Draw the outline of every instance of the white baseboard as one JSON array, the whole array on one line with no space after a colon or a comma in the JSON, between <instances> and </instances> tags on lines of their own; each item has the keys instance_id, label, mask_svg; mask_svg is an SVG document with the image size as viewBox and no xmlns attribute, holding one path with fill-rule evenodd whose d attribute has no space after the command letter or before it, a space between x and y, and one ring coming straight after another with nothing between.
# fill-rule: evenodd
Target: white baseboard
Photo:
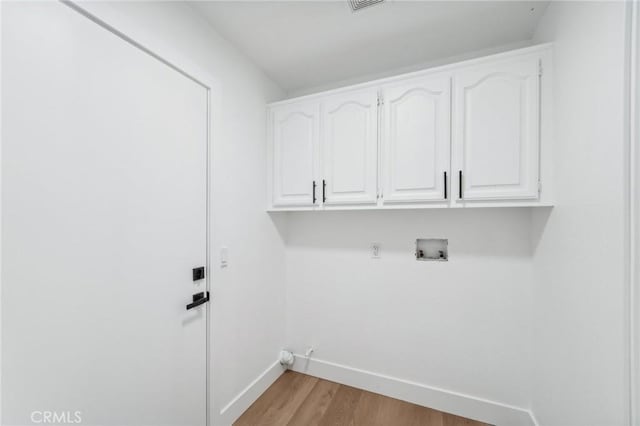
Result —
<instances>
[{"instance_id":1,"label":"white baseboard","mask_svg":"<svg viewBox=\"0 0 640 426\"><path fill-rule=\"evenodd\" d=\"M296 354L296 361L292 369L296 371L339 383L351 386L449 413L498 426L538 426L529 410L463 394L355 368Z\"/></svg>"},{"instance_id":2,"label":"white baseboard","mask_svg":"<svg viewBox=\"0 0 640 426\"><path fill-rule=\"evenodd\" d=\"M285 370L277 360L270 366L234 398L221 410L217 419L213 419L213 426L226 426L230 425L240 417L256 400L260 395L266 391Z\"/></svg>"}]
</instances>

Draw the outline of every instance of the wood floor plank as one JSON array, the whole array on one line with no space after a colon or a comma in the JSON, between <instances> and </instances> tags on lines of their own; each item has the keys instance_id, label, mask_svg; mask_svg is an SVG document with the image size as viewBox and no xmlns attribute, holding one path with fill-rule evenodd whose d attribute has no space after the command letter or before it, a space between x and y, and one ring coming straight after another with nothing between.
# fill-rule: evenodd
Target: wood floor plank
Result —
<instances>
[{"instance_id":1,"label":"wood floor plank","mask_svg":"<svg viewBox=\"0 0 640 426\"><path fill-rule=\"evenodd\" d=\"M443 413L403 401L364 391L354 415L354 426L386 426L391 425L414 426L443 426Z\"/></svg>"},{"instance_id":2,"label":"wood floor plank","mask_svg":"<svg viewBox=\"0 0 640 426\"><path fill-rule=\"evenodd\" d=\"M296 376L293 374L287 374L291 372L285 372L248 408L234 424L234 426L249 426L254 424L268 409L274 402L278 395L284 392L292 392L290 385Z\"/></svg>"},{"instance_id":3,"label":"wood floor plank","mask_svg":"<svg viewBox=\"0 0 640 426\"><path fill-rule=\"evenodd\" d=\"M357 406L354 412L354 416L352 422L352 426L375 425L380 415L380 402L383 397L380 395L365 391L363 393Z\"/></svg>"},{"instance_id":4,"label":"wood floor plank","mask_svg":"<svg viewBox=\"0 0 640 426\"><path fill-rule=\"evenodd\" d=\"M272 425L276 426L286 425L312 389L319 380L315 377L304 375L298 375L291 385L292 389L292 396L283 397L279 399L279 404L275 404L268 409L266 413L262 416L260 424L265 426Z\"/></svg>"},{"instance_id":5,"label":"wood floor plank","mask_svg":"<svg viewBox=\"0 0 640 426\"><path fill-rule=\"evenodd\" d=\"M314 377L287 371L235 422L234 426L270 426L268 425L279 426L286 425L295 412L319 379Z\"/></svg>"},{"instance_id":6,"label":"wood floor plank","mask_svg":"<svg viewBox=\"0 0 640 426\"><path fill-rule=\"evenodd\" d=\"M447 413L443 413L444 422L443 426L490 426L486 424L478 421L473 420Z\"/></svg>"},{"instance_id":7,"label":"wood floor plank","mask_svg":"<svg viewBox=\"0 0 640 426\"><path fill-rule=\"evenodd\" d=\"M234 424L234 426L490 426L483 423L362 390L291 371L287 371L262 395L254 403Z\"/></svg>"},{"instance_id":8,"label":"wood floor plank","mask_svg":"<svg viewBox=\"0 0 640 426\"><path fill-rule=\"evenodd\" d=\"M343 385L340 385L318 426L344 426L352 424L355 409L362 395L363 391L355 388Z\"/></svg>"},{"instance_id":9,"label":"wood floor plank","mask_svg":"<svg viewBox=\"0 0 640 426\"><path fill-rule=\"evenodd\" d=\"M319 380L303 402L287 425L296 426L300 425L311 426L317 426L320 422L338 390L340 385L336 383L323 380Z\"/></svg>"}]
</instances>

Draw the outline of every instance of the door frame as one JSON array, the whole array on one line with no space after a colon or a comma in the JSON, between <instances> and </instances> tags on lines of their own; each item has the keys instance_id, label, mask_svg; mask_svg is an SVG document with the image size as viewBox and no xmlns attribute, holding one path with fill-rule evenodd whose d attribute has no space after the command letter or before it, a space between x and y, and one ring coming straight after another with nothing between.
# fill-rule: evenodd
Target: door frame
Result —
<instances>
[{"instance_id":1,"label":"door frame","mask_svg":"<svg viewBox=\"0 0 640 426\"><path fill-rule=\"evenodd\" d=\"M108 3L99 4L77 0L58 0L61 4L73 10L121 39L176 71L204 88L207 92L207 136L206 159L206 264L205 291L211 292L211 283L213 279L210 262L212 242L213 207L212 190L213 186L212 171L213 158L212 153L212 145L215 138L214 133L219 131L214 125L214 116L220 112L220 81L210 73L197 66L185 55L167 45L154 35L141 29L132 22L128 20ZM212 380L211 351L212 344L211 339L211 303L207 303L205 320L206 338L205 368L206 372L205 412L206 425L211 425L212 394L211 389Z\"/></svg>"},{"instance_id":2,"label":"door frame","mask_svg":"<svg viewBox=\"0 0 640 426\"><path fill-rule=\"evenodd\" d=\"M626 4L626 59L627 65L625 71L625 157L625 205L625 255L628 307L627 317L625 321L628 325L628 401L627 399L629 424L633 426L640 426L640 364L640 210L640 119L638 115L640 111L640 4L638 0L632 0Z\"/></svg>"}]
</instances>

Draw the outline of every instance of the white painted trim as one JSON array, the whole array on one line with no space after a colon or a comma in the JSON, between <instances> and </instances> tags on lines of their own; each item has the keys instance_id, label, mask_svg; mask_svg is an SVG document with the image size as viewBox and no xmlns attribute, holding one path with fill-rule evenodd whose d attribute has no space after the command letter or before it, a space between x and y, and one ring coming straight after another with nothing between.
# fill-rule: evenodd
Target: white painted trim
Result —
<instances>
[{"instance_id":1,"label":"white painted trim","mask_svg":"<svg viewBox=\"0 0 640 426\"><path fill-rule=\"evenodd\" d=\"M268 106L279 106L304 100L310 100L322 97L339 94L348 91L360 90L389 83L406 79L424 77L436 73L453 71L461 67L466 67L473 66L492 61L512 58L517 56L546 51L552 49L553 43L546 43L512 50L457 62L413 72L400 74L385 78L377 79L357 84L319 92L303 96L286 99L268 104Z\"/></svg>"},{"instance_id":2,"label":"white painted trim","mask_svg":"<svg viewBox=\"0 0 640 426\"><path fill-rule=\"evenodd\" d=\"M498 426L538 426L530 410L457 392L447 390L415 382L313 358L308 358L303 355L295 354L296 360L291 370L318 377L331 381L351 386L423 406Z\"/></svg>"},{"instance_id":3,"label":"white painted trim","mask_svg":"<svg viewBox=\"0 0 640 426\"><path fill-rule=\"evenodd\" d=\"M260 395L266 391L285 370L278 361L276 361L271 365L236 396L220 411L218 420L216 419L216 426L225 426L230 425L235 421L257 400Z\"/></svg>"},{"instance_id":4,"label":"white painted trim","mask_svg":"<svg viewBox=\"0 0 640 426\"><path fill-rule=\"evenodd\" d=\"M2 382L3 384L2 375L2 347L3 349L2 340L2 287L2 240L0 237L0 425L2 422ZM2 102L0 98L0 165L2 164ZM0 31L0 96L2 93L2 31ZM2 221L2 207L1 196L0 198L0 235L2 235L2 229L1 225ZM0 29L2 26L2 18L3 2L0 1ZM0 166L0 188L2 188L2 170Z\"/></svg>"},{"instance_id":5,"label":"white painted trim","mask_svg":"<svg viewBox=\"0 0 640 426\"><path fill-rule=\"evenodd\" d=\"M214 118L220 110L220 85L218 79L203 69L196 65L185 55L164 45L158 38L146 32L133 22L129 21L119 14L117 10L107 3L82 2L78 0L58 0L63 4L149 55L205 88L207 92L207 143L206 222L206 291L212 292L211 284L214 276L210 263L212 236L212 229L214 206L212 194L213 183L211 169L213 162L213 142L218 139L215 135L219 130L214 124ZM213 368L211 364L211 353L212 343L211 339L212 327L211 303L206 308L206 388L205 393L206 425L211 425L211 409L214 405L211 386L213 382Z\"/></svg>"},{"instance_id":6,"label":"white painted trim","mask_svg":"<svg viewBox=\"0 0 640 426\"><path fill-rule=\"evenodd\" d=\"M640 426L640 416L638 402L640 395L640 337L637 333L640 329L640 261L638 257L638 248L640 244L640 220L638 216L640 205L640 190L638 168L640 164L640 135L638 130L640 125L638 114L640 106L640 13L638 1L634 0L627 4L628 24L627 28L628 34L628 73L626 82L628 86L626 103L627 139L626 137L628 159L627 174L628 183L626 221L628 229L628 240L626 246L627 255L625 260L628 267L628 304L629 368L629 383L628 394L629 424L633 426Z\"/></svg>"},{"instance_id":7,"label":"white painted trim","mask_svg":"<svg viewBox=\"0 0 640 426\"><path fill-rule=\"evenodd\" d=\"M316 212L331 211L373 210L379 211L384 210L416 210L443 209L454 210L480 208L552 208L555 204L540 202L525 201L522 202L514 201L495 203L497 202L486 202L468 203L464 206L460 205L456 206L452 206L435 203L431 204L421 203L401 203L384 205L380 206L374 205L333 206L319 207L270 207L265 210L270 213L283 212L316 211Z\"/></svg>"},{"instance_id":8,"label":"white painted trim","mask_svg":"<svg viewBox=\"0 0 640 426\"><path fill-rule=\"evenodd\" d=\"M540 424L537 419L532 409L531 411L530 409L529 413L530 415L534 426L539 426Z\"/></svg>"}]
</instances>

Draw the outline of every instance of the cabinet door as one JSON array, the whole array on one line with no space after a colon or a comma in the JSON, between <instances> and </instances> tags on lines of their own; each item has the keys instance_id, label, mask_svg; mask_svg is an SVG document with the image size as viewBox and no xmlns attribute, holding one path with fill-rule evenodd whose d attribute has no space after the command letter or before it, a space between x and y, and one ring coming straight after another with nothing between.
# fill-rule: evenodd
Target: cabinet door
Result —
<instances>
[{"instance_id":1,"label":"cabinet door","mask_svg":"<svg viewBox=\"0 0 640 426\"><path fill-rule=\"evenodd\" d=\"M325 204L350 204L377 203L377 93L375 89L338 95L327 99L323 104L322 138L323 144L323 178L326 185L324 190Z\"/></svg>"},{"instance_id":2,"label":"cabinet door","mask_svg":"<svg viewBox=\"0 0 640 426\"><path fill-rule=\"evenodd\" d=\"M455 108L453 125L454 133L454 182L457 192L461 192L463 200L533 199L538 197L539 117L539 55L528 55L481 65L460 71L454 76Z\"/></svg>"},{"instance_id":3,"label":"cabinet door","mask_svg":"<svg viewBox=\"0 0 640 426\"><path fill-rule=\"evenodd\" d=\"M272 198L273 206L314 206L314 184L318 183L315 179L315 175L319 129L319 105L312 103L303 103L276 108L272 110L273 159L272 178Z\"/></svg>"},{"instance_id":4,"label":"cabinet door","mask_svg":"<svg viewBox=\"0 0 640 426\"><path fill-rule=\"evenodd\" d=\"M382 173L384 185L383 198L385 203L394 202L418 202L443 201L449 192L445 182L450 165L450 78L441 76L408 81L383 88L384 110L384 127Z\"/></svg>"}]
</instances>

